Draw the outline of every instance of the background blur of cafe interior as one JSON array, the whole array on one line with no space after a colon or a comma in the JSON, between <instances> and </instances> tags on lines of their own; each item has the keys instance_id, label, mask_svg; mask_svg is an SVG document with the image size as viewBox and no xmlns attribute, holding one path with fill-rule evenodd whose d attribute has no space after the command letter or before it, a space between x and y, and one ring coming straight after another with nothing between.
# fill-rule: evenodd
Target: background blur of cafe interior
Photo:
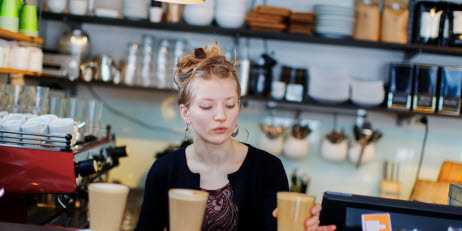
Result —
<instances>
[{"instance_id":1,"label":"background blur of cafe interior","mask_svg":"<svg viewBox=\"0 0 462 231\"><path fill-rule=\"evenodd\" d=\"M242 90L241 109L238 125L250 133L240 132L235 139L265 150L281 159L287 174L291 190L312 195L321 203L324 192L329 191L448 205L451 184L462 184L462 1L380 0L207 0L203 5L180 5L144 0L43 0L3 0L0 6L0 189L0 208L12 208L8 221L63 227L84 228L87 224L85 184L97 181L122 183L131 187L121 230L133 230L138 218L147 172L156 159L183 144L185 125L179 114L172 74L179 56L215 41L223 48L230 59L236 58L241 62L236 66ZM64 152L74 152L75 159L55 158Z\"/></svg>"}]
</instances>

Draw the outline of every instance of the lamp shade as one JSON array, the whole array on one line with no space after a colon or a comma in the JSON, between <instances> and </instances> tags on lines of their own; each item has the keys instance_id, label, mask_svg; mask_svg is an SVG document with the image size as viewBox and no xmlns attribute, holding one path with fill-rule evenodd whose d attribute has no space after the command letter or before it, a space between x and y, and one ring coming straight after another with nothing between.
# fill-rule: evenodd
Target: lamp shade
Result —
<instances>
[{"instance_id":1,"label":"lamp shade","mask_svg":"<svg viewBox=\"0 0 462 231\"><path fill-rule=\"evenodd\" d=\"M201 4L205 3L205 0L158 0L156 1L163 2L179 4Z\"/></svg>"}]
</instances>

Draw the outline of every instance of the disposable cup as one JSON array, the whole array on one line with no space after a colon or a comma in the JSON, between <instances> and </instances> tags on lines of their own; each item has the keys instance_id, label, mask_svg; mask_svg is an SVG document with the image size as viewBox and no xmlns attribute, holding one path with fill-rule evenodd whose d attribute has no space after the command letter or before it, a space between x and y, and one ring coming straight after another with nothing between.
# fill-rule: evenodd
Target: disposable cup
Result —
<instances>
[{"instance_id":1,"label":"disposable cup","mask_svg":"<svg viewBox=\"0 0 462 231\"><path fill-rule=\"evenodd\" d=\"M18 7L17 0L2 0L2 2L0 10L0 16L4 16L18 18Z\"/></svg>"},{"instance_id":2,"label":"disposable cup","mask_svg":"<svg viewBox=\"0 0 462 231\"><path fill-rule=\"evenodd\" d=\"M37 10L36 6L30 5L24 5L23 8L19 24L19 29L22 30L38 31L37 20Z\"/></svg>"}]
</instances>

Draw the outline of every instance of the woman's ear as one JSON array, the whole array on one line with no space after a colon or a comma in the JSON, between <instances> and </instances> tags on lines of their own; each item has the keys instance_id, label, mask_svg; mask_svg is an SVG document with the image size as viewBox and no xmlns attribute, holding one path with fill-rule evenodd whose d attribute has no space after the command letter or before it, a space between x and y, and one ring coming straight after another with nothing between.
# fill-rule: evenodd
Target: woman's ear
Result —
<instances>
[{"instance_id":1,"label":"woman's ear","mask_svg":"<svg viewBox=\"0 0 462 231\"><path fill-rule=\"evenodd\" d=\"M183 104L181 104L180 107L180 113L182 118L186 124L190 124L191 123L189 115L189 109Z\"/></svg>"}]
</instances>

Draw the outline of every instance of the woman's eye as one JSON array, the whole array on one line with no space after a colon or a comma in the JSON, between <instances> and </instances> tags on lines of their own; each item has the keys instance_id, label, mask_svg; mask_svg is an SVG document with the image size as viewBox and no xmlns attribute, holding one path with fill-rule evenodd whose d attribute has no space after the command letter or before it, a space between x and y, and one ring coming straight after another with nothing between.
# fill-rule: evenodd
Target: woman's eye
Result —
<instances>
[{"instance_id":1,"label":"woman's eye","mask_svg":"<svg viewBox=\"0 0 462 231\"><path fill-rule=\"evenodd\" d=\"M227 105L226 107L229 109L231 109L235 107L235 104L231 105Z\"/></svg>"},{"instance_id":2,"label":"woman's eye","mask_svg":"<svg viewBox=\"0 0 462 231\"><path fill-rule=\"evenodd\" d=\"M211 106L201 106L201 109L206 110L210 110L211 108Z\"/></svg>"}]
</instances>

